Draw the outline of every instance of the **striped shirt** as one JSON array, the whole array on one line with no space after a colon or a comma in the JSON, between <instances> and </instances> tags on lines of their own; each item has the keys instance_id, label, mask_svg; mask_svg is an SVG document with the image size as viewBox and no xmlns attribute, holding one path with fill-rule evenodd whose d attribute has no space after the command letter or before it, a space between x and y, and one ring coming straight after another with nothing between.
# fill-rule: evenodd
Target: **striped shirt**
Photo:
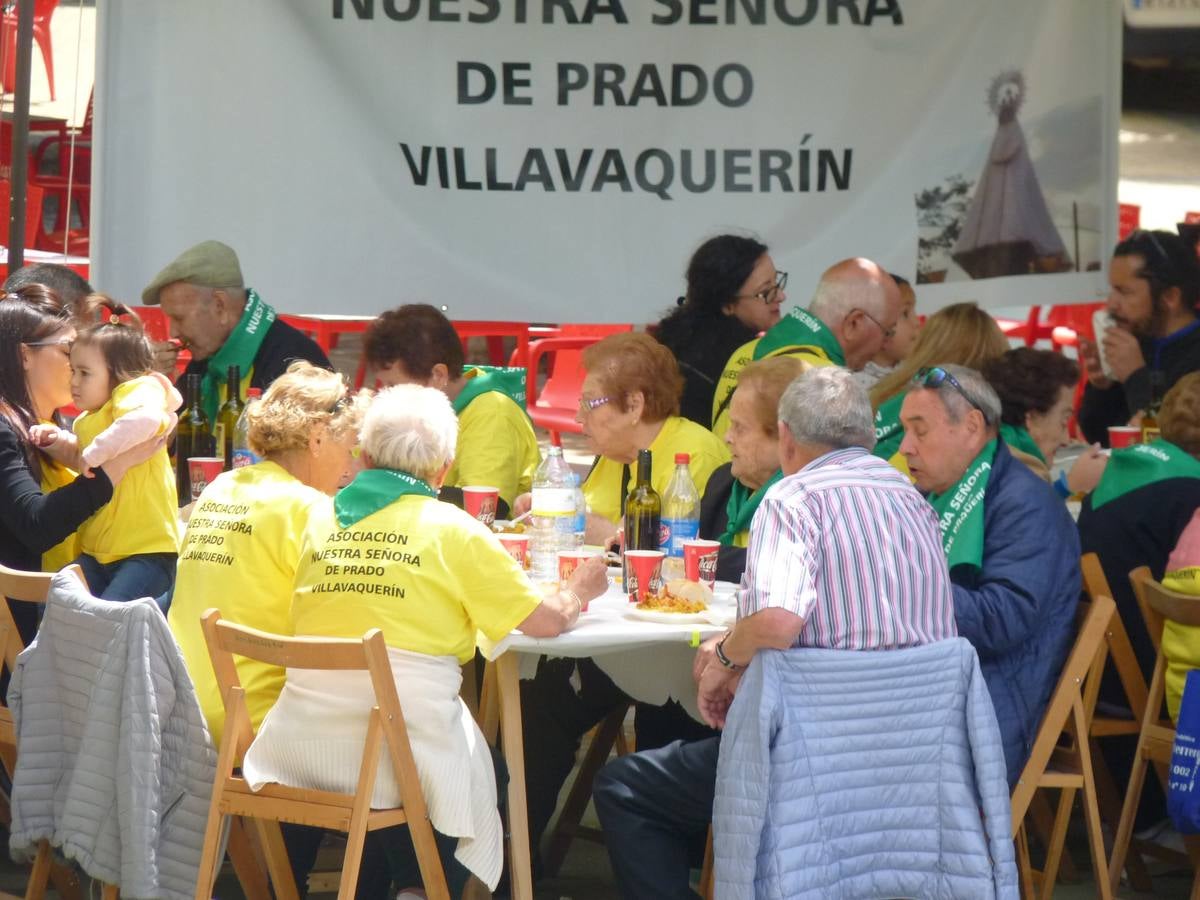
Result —
<instances>
[{"instance_id":1,"label":"striped shirt","mask_svg":"<svg viewBox=\"0 0 1200 900\"><path fill-rule=\"evenodd\" d=\"M884 461L857 447L827 453L769 489L752 522L746 568L738 594L739 619L770 607L783 608L806 620L795 646L858 650L900 648L956 636L952 589L935 512L906 477Z\"/></svg>"}]
</instances>

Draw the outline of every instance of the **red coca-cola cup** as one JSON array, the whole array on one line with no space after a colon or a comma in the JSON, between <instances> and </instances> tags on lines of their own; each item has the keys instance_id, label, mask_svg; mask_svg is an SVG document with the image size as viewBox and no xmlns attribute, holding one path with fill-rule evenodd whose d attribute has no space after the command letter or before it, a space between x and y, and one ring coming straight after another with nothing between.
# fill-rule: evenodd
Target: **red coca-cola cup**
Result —
<instances>
[{"instance_id":1,"label":"red coca-cola cup","mask_svg":"<svg viewBox=\"0 0 1200 900\"><path fill-rule=\"evenodd\" d=\"M491 486L465 486L461 489L463 494L465 511L470 515L486 525L491 526L495 520L498 497L498 488Z\"/></svg>"},{"instance_id":2,"label":"red coca-cola cup","mask_svg":"<svg viewBox=\"0 0 1200 900\"><path fill-rule=\"evenodd\" d=\"M519 562L524 570L529 571L531 565L530 552L530 536L526 534L510 534L504 533L497 536L501 544L512 557Z\"/></svg>"},{"instance_id":3,"label":"red coca-cola cup","mask_svg":"<svg viewBox=\"0 0 1200 900\"><path fill-rule=\"evenodd\" d=\"M205 488L223 471L224 461L221 457L188 457L188 464L191 487L191 494L192 500L198 499Z\"/></svg>"},{"instance_id":4,"label":"red coca-cola cup","mask_svg":"<svg viewBox=\"0 0 1200 900\"><path fill-rule=\"evenodd\" d=\"M626 550L624 554L626 565L626 591L630 602L639 603L645 600L649 593L657 593L661 586L661 567L666 554L658 550Z\"/></svg>"},{"instance_id":5,"label":"red coca-cola cup","mask_svg":"<svg viewBox=\"0 0 1200 900\"><path fill-rule=\"evenodd\" d=\"M699 539L688 539L683 542L684 558L684 576L687 580L695 582L703 582L711 589L715 583L719 548L721 544L716 540Z\"/></svg>"}]
</instances>

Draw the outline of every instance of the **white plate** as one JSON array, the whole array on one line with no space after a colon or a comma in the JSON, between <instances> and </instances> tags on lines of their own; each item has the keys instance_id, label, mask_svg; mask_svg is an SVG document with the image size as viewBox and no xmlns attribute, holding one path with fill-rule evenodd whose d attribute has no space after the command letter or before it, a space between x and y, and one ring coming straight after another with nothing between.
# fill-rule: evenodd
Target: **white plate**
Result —
<instances>
[{"instance_id":1,"label":"white plate","mask_svg":"<svg viewBox=\"0 0 1200 900\"><path fill-rule=\"evenodd\" d=\"M661 624L687 624L708 623L709 611L694 613L677 613L654 610L644 610L633 607L625 612L626 617Z\"/></svg>"}]
</instances>

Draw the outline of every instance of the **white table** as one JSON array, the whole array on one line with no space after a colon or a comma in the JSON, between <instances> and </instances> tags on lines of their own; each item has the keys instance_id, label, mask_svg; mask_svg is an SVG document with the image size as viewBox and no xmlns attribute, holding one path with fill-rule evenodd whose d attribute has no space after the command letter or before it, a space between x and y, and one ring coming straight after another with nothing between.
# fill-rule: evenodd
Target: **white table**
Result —
<instances>
[{"instance_id":1,"label":"white table","mask_svg":"<svg viewBox=\"0 0 1200 900\"><path fill-rule=\"evenodd\" d=\"M617 586L592 602L574 629L554 639L536 639L516 632L493 646L480 646L488 662L480 705L481 726L487 739L494 741L499 728L501 745L509 769L508 804L510 838L510 895L517 900L533 900L519 681L523 670L531 676L539 656L591 657L631 698L660 705L670 699L679 700L697 719L695 687L690 674L696 647L704 640L726 630L734 618L733 585L719 582L708 621L664 624L636 620L625 615L632 606Z\"/></svg>"}]
</instances>

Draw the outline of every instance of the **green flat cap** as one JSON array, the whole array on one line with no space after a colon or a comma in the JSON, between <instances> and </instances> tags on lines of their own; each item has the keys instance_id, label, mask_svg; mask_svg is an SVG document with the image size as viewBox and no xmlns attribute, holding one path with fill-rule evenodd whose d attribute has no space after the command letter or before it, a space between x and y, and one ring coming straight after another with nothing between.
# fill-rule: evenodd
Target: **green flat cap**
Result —
<instances>
[{"instance_id":1,"label":"green flat cap","mask_svg":"<svg viewBox=\"0 0 1200 900\"><path fill-rule=\"evenodd\" d=\"M143 304L151 306L159 304L159 292L165 287L177 281L212 288L244 288L244 282L236 252L229 246L219 241L209 240L190 247L159 272L142 293Z\"/></svg>"}]
</instances>

